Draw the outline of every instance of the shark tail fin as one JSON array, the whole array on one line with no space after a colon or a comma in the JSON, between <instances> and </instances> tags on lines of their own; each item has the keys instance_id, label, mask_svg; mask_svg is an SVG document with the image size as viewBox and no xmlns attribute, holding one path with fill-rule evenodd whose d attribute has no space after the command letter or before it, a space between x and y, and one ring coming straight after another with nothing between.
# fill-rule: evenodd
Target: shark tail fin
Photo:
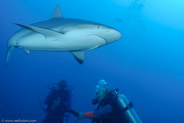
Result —
<instances>
[{"instance_id":1,"label":"shark tail fin","mask_svg":"<svg viewBox=\"0 0 184 123\"><path fill-rule=\"evenodd\" d=\"M6 61L6 66L8 66L8 62L10 58L12 50L15 48L13 47L9 47L8 49Z\"/></svg>"}]
</instances>

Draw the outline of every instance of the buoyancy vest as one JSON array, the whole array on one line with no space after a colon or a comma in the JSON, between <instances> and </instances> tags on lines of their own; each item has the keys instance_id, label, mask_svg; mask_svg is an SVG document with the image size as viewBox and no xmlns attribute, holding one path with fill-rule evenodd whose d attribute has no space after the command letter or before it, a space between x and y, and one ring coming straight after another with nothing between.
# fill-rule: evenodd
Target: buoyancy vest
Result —
<instances>
[{"instance_id":1,"label":"buoyancy vest","mask_svg":"<svg viewBox=\"0 0 184 123\"><path fill-rule=\"evenodd\" d=\"M118 89L111 91L101 102L97 108L97 110L103 107L108 104L110 104L112 107L112 112L106 114L98 118L93 120L92 123L142 123L140 119L133 108L133 103L128 101L128 100L125 95L119 94L118 93Z\"/></svg>"}]
</instances>

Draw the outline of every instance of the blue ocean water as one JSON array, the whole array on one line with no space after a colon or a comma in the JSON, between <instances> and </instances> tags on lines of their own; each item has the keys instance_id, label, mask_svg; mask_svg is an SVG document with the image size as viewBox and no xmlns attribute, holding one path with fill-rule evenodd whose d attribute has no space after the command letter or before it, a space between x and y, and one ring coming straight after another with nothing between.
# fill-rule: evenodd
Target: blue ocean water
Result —
<instances>
[{"instance_id":1,"label":"blue ocean water","mask_svg":"<svg viewBox=\"0 0 184 123\"><path fill-rule=\"evenodd\" d=\"M48 92L47 86L52 83L64 79L73 87L72 96L72 107L77 111L85 112L97 109L91 103L98 80L103 79L110 83L110 87L113 89L118 87L121 93L126 95L128 99L134 103L134 108L144 123L184 123L183 113L184 114L184 32L184 0L153 0L86 0L54 0L50 1L40 0L32 1L34 0L2 0L0 3L0 35L1 39L0 44L0 120L5 119L11 120L18 119L32 119L41 122L46 114L41 109L39 103ZM70 18L74 18L88 20L104 24L113 27L122 33L123 37L118 41L103 47L85 52L85 61L82 65L78 64L71 54L67 52L46 52L32 51L28 56L20 49L14 49L7 68L5 66L7 47L7 42L11 35L21 28L11 23L31 24L43 20L49 19L56 5L60 5L63 17ZM90 119L84 119L77 122L80 123L90 123ZM76 118L71 116L70 122L72 123Z\"/></svg>"}]
</instances>

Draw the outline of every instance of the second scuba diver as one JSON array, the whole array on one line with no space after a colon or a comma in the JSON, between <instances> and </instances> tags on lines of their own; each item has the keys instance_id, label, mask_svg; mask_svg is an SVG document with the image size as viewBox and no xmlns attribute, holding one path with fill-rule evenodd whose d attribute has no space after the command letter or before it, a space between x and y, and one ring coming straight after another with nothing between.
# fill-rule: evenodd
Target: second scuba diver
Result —
<instances>
[{"instance_id":1,"label":"second scuba diver","mask_svg":"<svg viewBox=\"0 0 184 123\"><path fill-rule=\"evenodd\" d=\"M128 101L128 100L125 95L119 94L118 93L118 89L117 89L110 91L108 87L108 83L103 80L100 80L97 86L96 85L95 97L93 100L93 104L99 104L96 110L94 111L82 113L83 112L76 112L73 110L67 110L75 116L79 118L77 119L88 118L92 119L92 123L142 123L142 122L133 108L133 103Z\"/></svg>"},{"instance_id":2,"label":"second scuba diver","mask_svg":"<svg viewBox=\"0 0 184 123\"><path fill-rule=\"evenodd\" d=\"M58 83L57 82L57 86L51 89L51 91L47 97L45 101L45 104L47 104L47 109L45 109L43 110L47 112L47 114L45 118L42 123L63 123L63 121L65 116L66 110L70 109L71 107L71 95L69 90L67 86L67 84L65 80L63 80Z\"/></svg>"}]
</instances>

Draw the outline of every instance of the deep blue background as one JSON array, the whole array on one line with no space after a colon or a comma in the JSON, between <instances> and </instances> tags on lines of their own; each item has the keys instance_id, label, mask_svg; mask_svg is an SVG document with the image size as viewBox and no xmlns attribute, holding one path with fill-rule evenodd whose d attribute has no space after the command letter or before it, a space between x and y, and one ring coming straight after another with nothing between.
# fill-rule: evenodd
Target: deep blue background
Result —
<instances>
[{"instance_id":1,"label":"deep blue background","mask_svg":"<svg viewBox=\"0 0 184 123\"><path fill-rule=\"evenodd\" d=\"M134 101L134 108L144 123L184 123L184 42L184 15L181 13L184 12L184 3L182 0L168 1L164 0L159 3L159 0L152 1L148 0L80 0L34 0L1 0L0 3L0 119L34 119L41 122L45 115L39 106L39 99L44 98L48 92L47 85L65 78L73 88L73 94L72 107L78 111L87 111L94 110L95 106L90 105L93 97L95 88L97 81L103 78L110 83L111 88L119 88L121 93L125 94L129 100ZM20 28L12 23L30 24L39 21L49 19L56 5L60 5L62 10L63 17L75 18L89 20L108 25L117 29L123 34L123 38L116 42L101 48L85 52L85 63L80 66L69 52L43 52L33 51L27 56L21 49L15 49L13 52L9 62L8 68L5 68L5 61L7 49L7 42L10 36ZM90 120L85 119L78 122L83 123L91 122ZM74 121L75 117L71 117L70 122Z\"/></svg>"}]
</instances>

